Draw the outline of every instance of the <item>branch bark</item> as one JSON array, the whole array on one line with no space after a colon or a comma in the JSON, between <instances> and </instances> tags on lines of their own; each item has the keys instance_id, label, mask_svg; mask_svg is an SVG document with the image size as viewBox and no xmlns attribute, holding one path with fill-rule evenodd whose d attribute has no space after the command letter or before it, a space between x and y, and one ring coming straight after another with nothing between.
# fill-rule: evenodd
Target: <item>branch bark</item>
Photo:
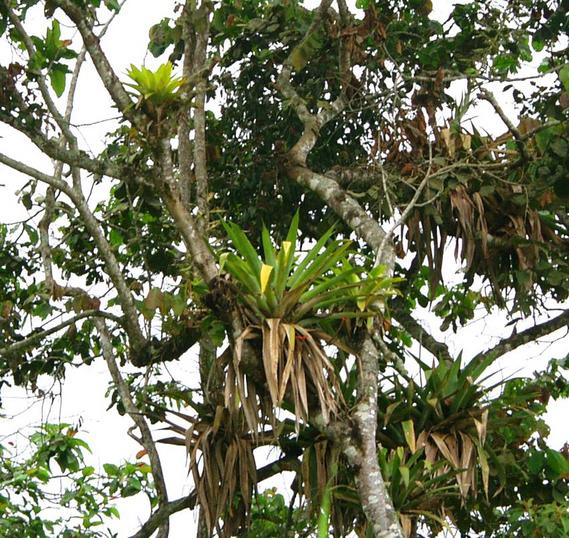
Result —
<instances>
[{"instance_id":1,"label":"branch bark","mask_svg":"<svg viewBox=\"0 0 569 538\"><path fill-rule=\"evenodd\" d=\"M122 320L112 314L96 310L86 310L51 328L41 331L33 332L23 339L15 343L0 349L0 355L11 355L22 351L31 346L40 340L44 339L51 335L56 333L82 319L93 317L106 318L115 322L121 324Z\"/></svg>"},{"instance_id":2,"label":"branch bark","mask_svg":"<svg viewBox=\"0 0 569 538\"><path fill-rule=\"evenodd\" d=\"M513 334L509 337L502 340L494 347L484 352L478 354L471 360L471 364L488 360L494 361L503 355L512 351L519 347L523 346L560 329L569 327L569 310L565 310L563 313L547 321L529 328L518 333Z\"/></svg>"},{"instance_id":3,"label":"branch bark","mask_svg":"<svg viewBox=\"0 0 569 538\"><path fill-rule=\"evenodd\" d=\"M403 534L399 524L398 519L382 476L378 461L376 436L377 422L377 399L379 370L378 359L378 352L374 345L370 335L366 333L361 349L360 357L361 363L361 370L358 394L358 402L353 415L361 441L356 481L362 502L362 507L372 528L373 536L379 538L403 538Z\"/></svg>"},{"instance_id":4,"label":"branch bark","mask_svg":"<svg viewBox=\"0 0 569 538\"><path fill-rule=\"evenodd\" d=\"M83 10L69 0L53 0L54 4L63 10L76 26L82 37L85 46L90 56L102 82L110 96L118 108L131 123L143 131L146 124L146 120L143 114L137 111L131 98L114 71L107 57L101 47L99 38L93 31Z\"/></svg>"},{"instance_id":5,"label":"branch bark","mask_svg":"<svg viewBox=\"0 0 569 538\"><path fill-rule=\"evenodd\" d=\"M203 73L196 83L196 92L193 116L194 122L194 160L196 187L196 198L198 210L198 223L202 231L207 229L209 218L209 194L206 149L206 135L205 106L207 83L204 72L204 67L206 62L207 44L209 36L210 16L210 3L206 0L202 0L200 7L193 12L194 39L195 47L193 53L193 70L194 74Z\"/></svg>"},{"instance_id":6,"label":"branch bark","mask_svg":"<svg viewBox=\"0 0 569 538\"><path fill-rule=\"evenodd\" d=\"M129 387L125 382L121 374L115 359L111 339L104 321L100 319L96 319L95 324L98 330L101 342L102 352L113 381L116 386L122 402L127 413L139 429L141 436L141 444L146 451L149 458L158 499L159 509L168 504L168 495L160 458L149 426L146 420L134 402L131 396ZM155 528L159 528L158 538L167 538L169 530L169 518L161 520Z\"/></svg>"},{"instance_id":7,"label":"branch bark","mask_svg":"<svg viewBox=\"0 0 569 538\"><path fill-rule=\"evenodd\" d=\"M394 318L416 341L434 356L438 358L450 362L454 362L447 345L437 340L414 318L406 312L403 305L404 301L402 298L396 298L390 304L391 311Z\"/></svg>"}]
</instances>

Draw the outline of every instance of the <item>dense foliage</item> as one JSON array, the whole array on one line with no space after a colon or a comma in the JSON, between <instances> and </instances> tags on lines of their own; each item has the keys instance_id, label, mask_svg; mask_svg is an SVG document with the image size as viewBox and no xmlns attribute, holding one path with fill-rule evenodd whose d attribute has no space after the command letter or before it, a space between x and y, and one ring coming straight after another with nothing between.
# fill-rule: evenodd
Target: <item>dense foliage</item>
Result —
<instances>
[{"instance_id":1,"label":"dense foliage","mask_svg":"<svg viewBox=\"0 0 569 538\"><path fill-rule=\"evenodd\" d=\"M84 463L89 447L69 424L46 424L30 437L30 448L24 455L0 445L0 536L109 536L118 511L112 500L145 493L151 508L136 537L168 535L172 513L199 508L199 536L431 536L452 527L465 536L568 536L569 452L548 446L544 416L549 400L569 397L569 357L552 357L546 370L497 382L489 373L501 356L567 328L569 320L569 56L566 0L476 0L448 7L448 19L436 16L444 2L381 0L303 2L299 0L180 1L149 29L148 51L158 62L115 73L112 66L113 47L101 39L110 23L121 24L123 3L115 0L0 0L0 33L12 52L0 59L0 121L7 134L16 130L53 162L53 170L13 158L9 137L0 140L3 181L30 215L20 222L0 224L0 383L37 391L39 379L64 380L68 371L104 361L110 374L109 407L132 418L141 450L137 463L106 463L101 471ZM92 63L119 119L107 134L104 150L94 155L72 117L81 66ZM452 353L448 342L472 319L500 311L514 330L489 349ZM185 447L194 490L186 497L170 500L160 457L160 442ZM163 381L169 363L196 359L200 378ZM264 491L263 481L287 470L294 475L288 492ZM421 323L427 310L440 329Z\"/></svg>"}]
</instances>

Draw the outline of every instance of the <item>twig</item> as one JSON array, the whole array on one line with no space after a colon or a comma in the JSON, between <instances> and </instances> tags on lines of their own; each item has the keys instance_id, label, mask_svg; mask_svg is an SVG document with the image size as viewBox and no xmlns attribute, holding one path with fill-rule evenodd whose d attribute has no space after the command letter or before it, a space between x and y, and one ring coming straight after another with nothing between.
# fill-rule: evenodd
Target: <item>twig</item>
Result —
<instances>
[{"instance_id":1,"label":"twig","mask_svg":"<svg viewBox=\"0 0 569 538\"><path fill-rule=\"evenodd\" d=\"M513 334L509 337L502 340L492 348L484 352L477 354L471 361L472 363L479 362L489 359L493 361L505 354L519 347L532 342L557 330L567 328L569 323L569 310L565 310L562 314L545 322L533 326L518 333Z\"/></svg>"},{"instance_id":2,"label":"twig","mask_svg":"<svg viewBox=\"0 0 569 538\"><path fill-rule=\"evenodd\" d=\"M516 142L518 149L524 160L529 160L529 156L526 149L523 138L517 127L514 125L505 113L497 101L495 97L489 90L482 88L480 91L483 98L492 105L496 112L512 134Z\"/></svg>"},{"instance_id":3,"label":"twig","mask_svg":"<svg viewBox=\"0 0 569 538\"><path fill-rule=\"evenodd\" d=\"M38 341L44 339L53 334L73 324L82 319L93 317L106 318L120 324L124 323L122 319L112 314L96 310L86 310L51 328L33 333L33 332L23 339L8 346L0 348L0 356L9 355L19 352L29 347Z\"/></svg>"},{"instance_id":4,"label":"twig","mask_svg":"<svg viewBox=\"0 0 569 538\"><path fill-rule=\"evenodd\" d=\"M380 247L376 255L376 259L375 261L376 265L380 263L380 257L387 242L392 236L395 230L404 223L417 202L425 186L431 178L432 162L432 146L429 142L429 157L428 168L423 179L417 188L411 200L406 207L398 220L383 237Z\"/></svg>"}]
</instances>

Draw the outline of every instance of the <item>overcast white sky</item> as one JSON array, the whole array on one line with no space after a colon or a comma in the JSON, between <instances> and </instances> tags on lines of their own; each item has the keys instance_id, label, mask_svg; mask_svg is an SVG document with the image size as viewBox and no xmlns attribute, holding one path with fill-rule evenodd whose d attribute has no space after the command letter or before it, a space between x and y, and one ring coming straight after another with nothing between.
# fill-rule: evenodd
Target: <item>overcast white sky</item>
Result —
<instances>
[{"instance_id":1,"label":"overcast white sky","mask_svg":"<svg viewBox=\"0 0 569 538\"><path fill-rule=\"evenodd\" d=\"M131 421L107 410L108 402L103 398L108 382L108 374L103 363L99 361L87 369L70 370L62 390L62 397L52 401L35 401L21 389L2 389L2 397L8 419L0 418L0 442L8 436L19 445L24 445L27 426L43 422L63 420L76 423L81 417L83 424L82 435L94 449L91 464L99 466L106 462L118 462L124 459L132 460L140 447L125 435ZM153 67L158 63L146 51L148 28L165 16L171 15L174 0L129 0L103 40L103 46L108 53L117 72L123 76L130 64L141 65L145 59L148 66ZM87 124L116 116L109 100L90 62L83 71L79 82L73 124ZM455 336L444 333L438 335L455 351L463 350L466 359L496 342L498 338L509 334L503 315L497 315L481 319L460 330L459 335ZM502 358L495 367L504 369L504 376L515 372L528 373L542 369L551 357L563 357L569 348L567 338L561 343L552 335L545 344L529 346ZM19 134L0 127L0 151L48 172L52 171L52 165ZM171 500L190 491L191 485L186 478L186 465L183 448L163 448L162 452ZM0 174L0 210L0 222L13 221L26 216L25 210L16 205L14 192L27 179L2 167ZM131 499L118 505L123 517L114 527L121 537L134 532L147 517L148 507L144 499L134 506ZM569 401L551 403L547 421L552 426L551 445L559 449L566 440L566 418L569 414ZM101 123L80 128L80 140L84 148L99 152L103 147L105 133L111 129L112 123ZM175 516L172 521L172 538L180 538L194 535L194 517L189 512ZM171 366L171 371L188 385L195 385L195 364L191 356ZM434 15L440 20L446 18L452 3L440 0L434 2ZM3 41L0 45L0 59L3 63L10 58L12 53ZM63 29L63 38L74 38L75 49L79 48L79 38L69 29ZM505 128L494 119L486 128L493 132L502 132ZM39 15L35 32L44 34L42 19ZM423 319L431 325L432 318L426 311ZM285 485L284 479L278 479L276 485ZM42 11L32 10L31 15Z\"/></svg>"}]
</instances>

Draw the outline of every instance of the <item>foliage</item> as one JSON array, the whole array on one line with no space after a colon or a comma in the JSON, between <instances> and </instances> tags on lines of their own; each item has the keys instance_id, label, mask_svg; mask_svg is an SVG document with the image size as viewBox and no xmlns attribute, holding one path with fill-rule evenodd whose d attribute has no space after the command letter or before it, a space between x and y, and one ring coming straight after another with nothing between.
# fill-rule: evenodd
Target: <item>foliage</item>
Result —
<instances>
[{"instance_id":1,"label":"foliage","mask_svg":"<svg viewBox=\"0 0 569 538\"><path fill-rule=\"evenodd\" d=\"M0 454L0 534L8 536L109 536L118 513L112 500L145 494L151 510L137 537L166 534L169 516L186 508L199 508L200 534L226 536L380 535L393 522L393 537L433 536L443 529L495 536L567 535L568 449L550 446L544 416L549 401L568 397L567 358L554 361L555 351L539 352L550 365L532 375L498 378L495 362L507 355L516 364L518 349L559 333L569 324L569 51L567 47L567 2L560 0L474 0L464 3L383 0L323 1L319 7L301 0L182 1L149 29L148 59L122 73L113 72L113 45L102 38L108 24L125 24L122 3L112 0L13 0L0 3L0 33L12 52L0 59L0 102L2 185L12 191L23 216L0 222L0 390L16 386L39 394L44 380L64 382L70 370L105 362L109 373L108 410L131 418L147 462L106 463L101 471L89 465L89 446L70 424L45 424L31 435L24 455L5 443ZM102 145L72 108L85 56L93 65L102 85L92 106L107 133ZM158 440L185 448L193 490L181 499L168 499ZM480 332L501 336L491 347L462 337L485 316L502 324ZM282 491L262 488L265 480L291 471L289 507ZM13 140L23 141L25 160L14 159ZM33 161L38 150L54 170ZM378 521L376 499L390 521Z\"/></svg>"},{"instance_id":2,"label":"foliage","mask_svg":"<svg viewBox=\"0 0 569 538\"><path fill-rule=\"evenodd\" d=\"M376 316L384 310L387 299L396 293L392 285L398 280L383 276L385 267L375 266L362 280L358 274L366 270L351 265L348 259L350 242L330 241L334 229L329 229L301 259L297 254L297 233L299 216L296 212L280 250L276 252L266 227L262 231L264 259L260 257L241 229L237 225L223 223L237 254L222 255L221 267L231 274L240 290L239 298L245 305L248 324L239 339L261 338L262 342L262 359L272 403L276 408L281 404L288 390L292 391L295 413L298 419L306 420L309 416L307 383L312 383L318 395L320 408L327 422L331 413L337 413L337 401L331 389L339 390L334 367L326 356L322 341L349 349L342 332L347 330L350 337L349 320ZM230 369L228 375L239 380L242 375L239 368L240 356L236 351L234 370ZM239 395L242 402L247 400L242 380ZM249 417L257 413L249 410Z\"/></svg>"},{"instance_id":3,"label":"foliage","mask_svg":"<svg viewBox=\"0 0 569 538\"><path fill-rule=\"evenodd\" d=\"M79 535L83 537L112 537L107 528L108 521L121 516L113 501L118 497L128 497L143 492L151 499L155 499L152 483L149 479L150 467L144 463L104 464L101 470L85 464L85 456L91 449L79 436L76 428L68 424L45 424L30 435L31 451L23 458L9 443L0 447L0 536L12 536L16 533L26 538L69 537ZM54 461L58 467L53 468Z\"/></svg>"},{"instance_id":4,"label":"foliage","mask_svg":"<svg viewBox=\"0 0 569 538\"><path fill-rule=\"evenodd\" d=\"M128 75L134 82L127 85L131 87L140 95L141 99L152 102L154 106L160 106L176 99L176 91L183 85L183 80L172 76L172 64L168 62L163 64L154 72L143 66L140 69L131 64Z\"/></svg>"}]
</instances>

